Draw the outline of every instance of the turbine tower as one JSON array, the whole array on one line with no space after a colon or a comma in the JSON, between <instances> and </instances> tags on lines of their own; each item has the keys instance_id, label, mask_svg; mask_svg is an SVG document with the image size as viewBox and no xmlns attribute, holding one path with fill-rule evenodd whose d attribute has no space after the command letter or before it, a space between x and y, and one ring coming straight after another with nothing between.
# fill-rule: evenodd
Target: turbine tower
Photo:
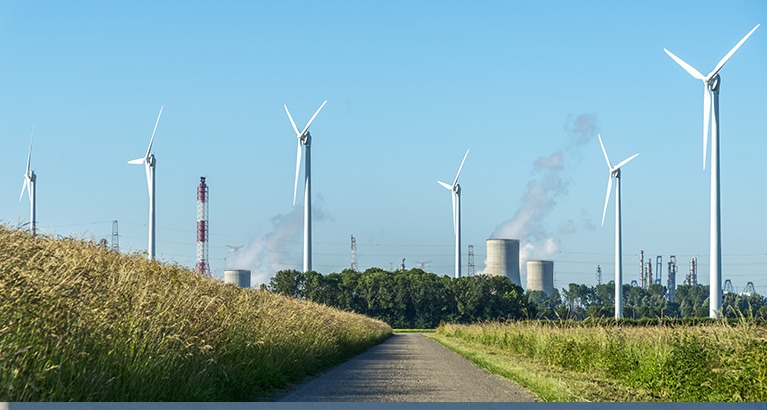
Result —
<instances>
[{"instance_id":1,"label":"turbine tower","mask_svg":"<svg viewBox=\"0 0 767 410\"><path fill-rule=\"evenodd\" d=\"M311 245L311 136L309 132L309 127L327 102L326 99L314 114L300 133L286 105L284 107L292 126L298 140L296 162L296 171L294 187L294 195L293 204L295 207L299 172L301 163L302 145L305 147L304 166L305 179L304 206L304 231L303 254L303 271L307 272L312 270L312 262L311 258L312 254Z\"/></svg>"},{"instance_id":2,"label":"turbine tower","mask_svg":"<svg viewBox=\"0 0 767 410\"><path fill-rule=\"evenodd\" d=\"M27 190L30 203L30 232L32 235L36 235L36 174L31 168L31 161L32 143L34 132L34 126L33 124L30 140L30 144L22 188L19 200L20 203L25 190Z\"/></svg>"},{"instance_id":3,"label":"turbine tower","mask_svg":"<svg viewBox=\"0 0 767 410\"><path fill-rule=\"evenodd\" d=\"M711 318L718 318L721 310L722 299L721 264L721 224L720 201L719 126L719 91L721 83L719 72L725 64L761 24L758 24L747 34L725 55L708 75L704 75L668 50L664 48L665 52L690 75L699 80L703 81L704 89L703 150L703 166L705 170L709 130L711 125L711 141L712 145L711 156L710 221L710 307L709 314ZM713 109L713 116L710 115Z\"/></svg>"},{"instance_id":4,"label":"turbine tower","mask_svg":"<svg viewBox=\"0 0 767 410\"><path fill-rule=\"evenodd\" d=\"M622 307L622 244L621 221L621 167L639 155L637 153L621 162L615 166L613 166L607 154L599 133L598 138L607 164L609 173L608 178L608 183L603 212L602 225L603 227L610 194L612 189L613 179L615 179L616 190L615 195L616 222L615 229L615 318L620 320L623 316Z\"/></svg>"},{"instance_id":5,"label":"turbine tower","mask_svg":"<svg viewBox=\"0 0 767 410\"><path fill-rule=\"evenodd\" d=\"M148 148L144 157L128 161L129 164L143 164L145 167L149 197L149 215L148 238L148 257L151 261L155 259L155 176L156 158L151 152L153 142L159 121L163 111L164 106L161 106L150 140Z\"/></svg>"},{"instance_id":6,"label":"turbine tower","mask_svg":"<svg viewBox=\"0 0 767 410\"><path fill-rule=\"evenodd\" d=\"M436 181L441 185L452 192L452 198L453 220L455 239L455 278L461 278L461 221L460 200L461 188L458 180L463 166L470 149L467 149L466 153L462 161L452 185L446 183L441 181Z\"/></svg>"}]
</instances>

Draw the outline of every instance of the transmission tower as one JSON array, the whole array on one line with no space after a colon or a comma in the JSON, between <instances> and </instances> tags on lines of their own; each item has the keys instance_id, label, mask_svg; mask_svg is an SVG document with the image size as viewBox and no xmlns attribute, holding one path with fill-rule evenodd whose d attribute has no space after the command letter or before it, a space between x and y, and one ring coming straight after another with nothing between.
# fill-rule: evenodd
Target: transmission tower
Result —
<instances>
[{"instance_id":1,"label":"transmission tower","mask_svg":"<svg viewBox=\"0 0 767 410\"><path fill-rule=\"evenodd\" d=\"M200 183L197 189L197 250L196 254L197 262L196 267L199 273L203 275L210 276L210 269L208 259L208 198L209 194L208 187L205 181L206 177L200 177Z\"/></svg>"},{"instance_id":2,"label":"transmission tower","mask_svg":"<svg viewBox=\"0 0 767 410\"><path fill-rule=\"evenodd\" d=\"M596 271L596 275L597 285L601 285L602 283L602 272L601 267L602 266L598 265Z\"/></svg>"},{"instance_id":3,"label":"transmission tower","mask_svg":"<svg viewBox=\"0 0 767 410\"><path fill-rule=\"evenodd\" d=\"M636 280L632 280L630 283L631 288L632 287L636 287L639 286Z\"/></svg>"},{"instance_id":4,"label":"transmission tower","mask_svg":"<svg viewBox=\"0 0 767 410\"><path fill-rule=\"evenodd\" d=\"M644 251L640 249L640 286L641 288L645 288L645 272L644 255Z\"/></svg>"},{"instance_id":5,"label":"transmission tower","mask_svg":"<svg viewBox=\"0 0 767 410\"><path fill-rule=\"evenodd\" d=\"M724 283L723 289L723 293L735 293L735 290L732 283L730 279L726 279Z\"/></svg>"},{"instance_id":6,"label":"transmission tower","mask_svg":"<svg viewBox=\"0 0 767 410\"><path fill-rule=\"evenodd\" d=\"M351 236L351 258L350 267L351 271L356 272L358 271L358 268L356 254L357 247L356 244L356 239L352 234Z\"/></svg>"},{"instance_id":7,"label":"transmission tower","mask_svg":"<svg viewBox=\"0 0 767 410\"><path fill-rule=\"evenodd\" d=\"M744 294L749 296L756 293L755 287L753 282L749 281L743 291L743 295Z\"/></svg>"},{"instance_id":8,"label":"transmission tower","mask_svg":"<svg viewBox=\"0 0 767 410\"><path fill-rule=\"evenodd\" d=\"M416 263L420 265L420 269L423 270L425 270L426 265L427 265L432 261L430 260L428 261L416 261Z\"/></svg>"},{"instance_id":9,"label":"transmission tower","mask_svg":"<svg viewBox=\"0 0 767 410\"><path fill-rule=\"evenodd\" d=\"M119 252L119 239L118 226L118 222L119 221L115 220L112 223L112 230L111 245L111 249L116 251Z\"/></svg>"},{"instance_id":10,"label":"transmission tower","mask_svg":"<svg viewBox=\"0 0 767 410\"><path fill-rule=\"evenodd\" d=\"M467 272L468 276L474 276L475 271L474 252L474 246L472 245L468 245L467 267Z\"/></svg>"},{"instance_id":11,"label":"transmission tower","mask_svg":"<svg viewBox=\"0 0 767 410\"><path fill-rule=\"evenodd\" d=\"M676 259L675 255L671 255L669 259L668 266L667 283L667 287L668 301L673 303L675 298L676 278L677 268L676 263Z\"/></svg>"},{"instance_id":12,"label":"transmission tower","mask_svg":"<svg viewBox=\"0 0 767 410\"><path fill-rule=\"evenodd\" d=\"M661 279L662 273L662 266L663 268L662 261L662 255L661 257L660 255L656 257L656 263L655 282L653 283L660 285L662 282L662 277Z\"/></svg>"},{"instance_id":13,"label":"transmission tower","mask_svg":"<svg viewBox=\"0 0 767 410\"><path fill-rule=\"evenodd\" d=\"M402 271L406 270L405 266L405 262L406 258L402 258L400 268Z\"/></svg>"}]
</instances>

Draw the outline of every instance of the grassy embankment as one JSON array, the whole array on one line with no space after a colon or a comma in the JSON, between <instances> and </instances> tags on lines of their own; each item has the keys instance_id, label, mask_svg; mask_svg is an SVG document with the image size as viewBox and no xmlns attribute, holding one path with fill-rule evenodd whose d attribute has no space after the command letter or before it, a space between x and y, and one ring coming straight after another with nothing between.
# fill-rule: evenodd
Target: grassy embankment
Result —
<instances>
[{"instance_id":1,"label":"grassy embankment","mask_svg":"<svg viewBox=\"0 0 767 410\"><path fill-rule=\"evenodd\" d=\"M488 370L506 377L531 390L547 401L767 401L767 327L744 320L735 325L722 322L693 325L667 323L653 326L628 326L605 323L539 322L520 322L504 324L442 325L432 337Z\"/></svg>"},{"instance_id":2,"label":"grassy embankment","mask_svg":"<svg viewBox=\"0 0 767 410\"><path fill-rule=\"evenodd\" d=\"M241 401L266 399L278 389L348 358L387 338L392 329L382 322L358 315L253 289L240 289L199 275L185 268L147 261L142 255L123 255L79 240L36 237L0 226L0 401Z\"/></svg>"}]
</instances>

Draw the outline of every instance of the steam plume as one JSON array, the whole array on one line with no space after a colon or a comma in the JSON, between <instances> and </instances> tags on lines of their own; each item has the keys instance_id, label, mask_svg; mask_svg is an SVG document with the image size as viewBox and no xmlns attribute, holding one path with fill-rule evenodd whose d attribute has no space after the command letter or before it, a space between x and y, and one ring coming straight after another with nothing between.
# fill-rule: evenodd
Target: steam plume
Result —
<instances>
[{"instance_id":1,"label":"steam plume","mask_svg":"<svg viewBox=\"0 0 767 410\"><path fill-rule=\"evenodd\" d=\"M524 271L525 261L531 259L550 259L559 251L560 241L557 235L568 235L577 232L577 225L571 220L564 221L556 232L550 232L546 225L546 220L555 208L559 199L567 195L570 182L566 177L567 173L568 161L579 152L580 148L590 142L598 131L597 120L595 114L583 114L576 116L568 116L564 126L564 131L570 137L566 146L546 156L540 157L533 162L532 177L527 184L520 205L509 220L498 226L490 238L520 239L520 257L521 271Z\"/></svg>"},{"instance_id":2,"label":"steam plume","mask_svg":"<svg viewBox=\"0 0 767 410\"><path fill-rule=\"evenodd\" d=\"M292 211L286 214L277 214L270 219L272 230L235 253L227 259L227 269L246 269L251 270L253 287L257 287L261 284L268 284L270 280L278 271L287 269L302 270L302 254L303 206L296 206ZM322 208L312 206L312 223L328 220L329 216Z\"/></svg>"}]
</instances>

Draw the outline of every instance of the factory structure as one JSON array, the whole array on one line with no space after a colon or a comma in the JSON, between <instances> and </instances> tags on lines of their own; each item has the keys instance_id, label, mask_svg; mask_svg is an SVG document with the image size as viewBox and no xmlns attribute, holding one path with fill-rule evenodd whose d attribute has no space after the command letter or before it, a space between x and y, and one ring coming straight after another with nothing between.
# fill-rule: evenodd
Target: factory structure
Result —
<instances>
[{"instance_id":1,"label":"factory structure","mask_svg":"<svg viewBox=\"0 0 767 410\"><path fill-rule=\"evenodd\" d=\"M489 239L486 241L487 251L487 263L486 274L494 276L506 276L516 285L522 286L520 275L520 241L516 239ZM554 262L549 260L528 260L526 263L526 283L527 291L534 291L538 290L543 291L548 295L552 294L554 287Z\"/></svg>"}]
</instances>

